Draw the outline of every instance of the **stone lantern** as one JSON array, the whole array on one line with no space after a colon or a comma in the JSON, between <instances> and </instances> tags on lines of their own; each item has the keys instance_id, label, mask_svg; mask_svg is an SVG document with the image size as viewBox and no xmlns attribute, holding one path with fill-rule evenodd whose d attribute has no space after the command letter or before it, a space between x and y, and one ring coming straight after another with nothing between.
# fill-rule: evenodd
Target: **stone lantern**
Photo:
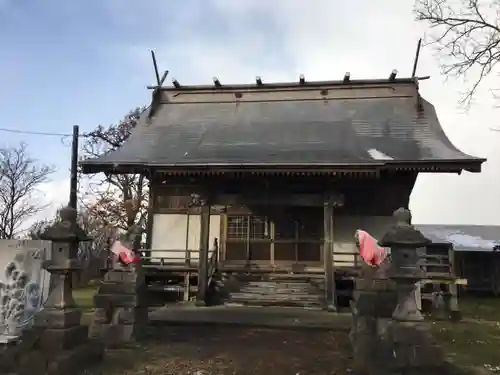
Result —
<instances>
[{"instance_id":1,"label":"stone lantern","mask_svg":"<svg viewBox=\"0 0 500 375\"><path fill-rule=\"evenodd\" d=\"M45 310L56 309L74 308L76 306L72 296L72 273L80 270L81 266L78 256L78 247L80 242L89 241L91 240L84 231L77 225L77 211L73 208L68 206L61 209L59 213L60 219L53 225L48 228L40 237L45 240L49 240L52 242L51 259L44 262L44 268L50 273L53 278L53 287L44 306ZM80 312L73 311L79 317L74 320L79 319Z\"/></svg>"},{"instance_id":2,"label":"stone lantern","mask_svg":"<svg viewBox=\"0 0 500 375\"><path fill-rule=\"evenodd\" d=\"M40 237L45 240L50 240L52 245L51 254L51 259L44 262L43 267L50 273L53 284L51 290L42 310L37 315L35 319L35 327L41 328L37 350L33 350L34 355L44 355L44 365L50 366L48 371L45 367L36 368L39 373L53 373L50 369L54 366L62 373L69 373L77 367L79 363L93 363L101 359L104 352L103 347L99 342L88 340L88 327L81 324L81 313L72 296L72 273L82 269L78 257L78 243L91 240L77 224L77 210L69 206L59 210L60 219L46 230ZM34 366L27 356L27 365ZM30 366L31 371L35 370Z\"/></svg>"},{"instance_id":3,"label":"stone lantern","mask_svg":"<svg viewBox=\"0 0 500 375\"><path fill-rule=\"evenodd\" d=\"M425 277L425 272L422 265L425 248L431 241L411 225L411 213L408 209L400 208L394 212L395 224L382 238L379 242L380 246L391 248L391 267L389 271L389 278L394 282L397 293L397 305L393 313L392 318L398 321L419 321L424 319L417 306L416 293L416 283Z\"/></svg>"}]
</instances>

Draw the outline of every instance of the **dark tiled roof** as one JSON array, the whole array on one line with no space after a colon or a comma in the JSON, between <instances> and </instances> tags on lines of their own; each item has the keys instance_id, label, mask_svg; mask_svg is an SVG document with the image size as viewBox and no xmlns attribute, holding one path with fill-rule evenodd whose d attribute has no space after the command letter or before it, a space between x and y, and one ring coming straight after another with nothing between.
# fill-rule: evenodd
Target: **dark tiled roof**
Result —
<instances>
[{"instance_id":1,"label":"dark tiled roof","mask_svg":"<svg viewBox=\"0 0 500 375\"><path fill-rule=\"evenodd\" d=\"M442 130L433 106L422 99L423 111L417 111L417 86L407 84L401 89L388 86L348 88L329 87L327 94L319 89L304 91L290 89L244 92L243 97L239 102L235 99L235 93L222 90L198 91L160 92L152 106L154 110L150 119L148 109L143 115L128 141L121 148L102 157L84 162L84 170L98 171L99 167L123 165L130 166L138 165L171 167L218 166L290 166L294 165L327 166L364 165L373 167L403 163L429 163L450 162L478 170L483 160L466 155L453 146Z\"/></svg>"},{"instance_id":2,"label":"dark tiled roof","mask_svg":"<svg viewBox=\"0 0 500 375\"><path fill-rule=\"evenodd\" d=\"M439 243L451 243L456 251L475 251L490 252L500 247L500 226L463 225L415 225L425 236L434 242Z\"/></svg>"}]
</instances>

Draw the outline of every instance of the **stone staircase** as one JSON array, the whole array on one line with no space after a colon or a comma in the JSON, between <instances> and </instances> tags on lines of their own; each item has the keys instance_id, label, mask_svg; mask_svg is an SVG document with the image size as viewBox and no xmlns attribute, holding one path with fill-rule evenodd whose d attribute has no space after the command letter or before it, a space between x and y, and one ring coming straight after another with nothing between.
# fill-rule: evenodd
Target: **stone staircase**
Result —
<instances>
[{"instance_id":1,"label":"stone staircase","mask_svg":"<svg viewBox=\"0 0 500 375\"><path fill-rule=\"evenodd\" d=\"M223 303L230 305L278 306L287 307L292 307L315 308L320 309L324 307L324 278L322 275L278 274L268 274L266 275L224 275L215 281L215 287Z\"/></svg>"}]
</instances>

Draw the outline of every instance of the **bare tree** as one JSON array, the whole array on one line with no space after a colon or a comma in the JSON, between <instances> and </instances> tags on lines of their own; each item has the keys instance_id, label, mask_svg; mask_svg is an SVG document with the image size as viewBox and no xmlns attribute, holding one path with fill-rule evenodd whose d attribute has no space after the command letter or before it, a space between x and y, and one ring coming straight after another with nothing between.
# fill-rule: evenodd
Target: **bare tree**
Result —
<instances>
[{"instance_id":1,"label":"bare tree","mask_svg":"<svg viewBox=\"0 0 500 375\"><path fill-rule=\"evenodd\" d=\"M36 240L40 239L42 234L44 233L46 229L54 223L55 219L47 219L47 218L35 222L29 227L25 234L26 239L35 240Z\"/></svg>"},{"instance_id":2,"label":"bare tree","mask_svg":"<svg viewBox=\"0 0 500 375\"><path fill-rule=\"evenodd\" d=\"M101 252L107 248L108 244L108 239L114 235L114 228L103 222L99 217L92 214L93 209L81 208L78 212L77 217L77 221L79 225L85 232L92 241L89 241L91 253L95 256L99 256ZM59 209L54 217L40 220L32 224L26 233L26 238L31 239L40 239L42 234L52 225L53 225L61 220L59 215L60 209Z\"/></svg>"},{"instance_id":3,"label":"bare tree","mask_svg":"<svg viewBox=\"0 0 500 375\"><path fill-rule=\"evenodd\" d=\"M102 222L100 218L88 213L87 209L81 207L78 211L77 220L79 225L89 237L90 241L82 242L79 245L78 257L81 263L81 270L75 274L73 279L74 285L85 285L91 280L100 277L100 272L106 265L108 255L109 241L115 234L115 228L109 226ZM26 238L34 240L42 238L40 237L48 228L61 220L59 215L60 209L53 218L47 218L33 223L26 233Z\"/></svg>"},{"instance_id":4,"label":"bare tree","mask_svg":"<svg viewBox=\"0 0 500 375\"><path fill-rule=\"evenodd\" d=\"M146 178L142 175L122 175L106 174L103 178L99 176L89 176L85 184L79 184L86 187L81 195L87 212L91 217L98 218L104 225L119 228L124 230L146 218L148 199L148 186ZM106 128L99 126L87 135L83 148L83 159L98 157L106 153L117 149L123 145L130 135L132 130L136 125L140 115L146 109L142 107L131 111L117 124L112 125Z\"/></svg>"},{"instance_id":5,"label":"bare tree","mask_svg":"<svg viewBox=\"0 0 500 375\"><path fill-rule=\"evenodd\" d=\"M49 175L54 171L53 168L38 162L29 156L26 144L22 144L17 147L5 148L0 148L0 239L10 239L15 237L18 233L21 226L25 221L46 207L36 200L35 193L40 185L48 180Z\"/></svg>"},{"instance_id":6,"label":"bare tree","mask_svg":"<svg viewBox=\"0 0 500 375\"><path fill-rule=\"evenodd\" d=\"M497 64L500 60L500 0L416 0L415 12L417 20L427 22L431 28L431 39L428 44L434 44L443 60L442 68L445 75L450 76L458 76L473 82L461 98L461 105L469 106L478 88L485 78L497 70ZM493 90L499 89L496 86Z\"/></svg>"}]
</instances>

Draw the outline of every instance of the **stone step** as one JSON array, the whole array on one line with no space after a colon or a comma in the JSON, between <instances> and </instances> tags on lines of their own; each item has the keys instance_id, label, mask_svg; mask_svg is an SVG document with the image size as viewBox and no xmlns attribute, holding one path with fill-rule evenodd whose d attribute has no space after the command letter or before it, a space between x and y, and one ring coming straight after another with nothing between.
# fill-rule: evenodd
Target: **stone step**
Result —
<instances>
[{"instance_id":1,"label":"stone step","mask_svg":"<svg viewBox=\"0 0 500 375\"><path fill-rule=\"evenodd\" d=\"M305 301L285 300L266 300L244 299L232 299L225 302L226 305L232 306L236 305L251 306L259 306L266 307L264 306L273 307L295 307L317 309L321 309L325 306L322 301L312 302Z\"/></svg>"},{"instance_id":2,"label":"stone step","mask_svg":"<svg viewBox=\"0 0 500 375\"><path fill-rule=\"evenodd\" d=\"M283 301L288 300L292 301L315 302L321 302L323 298L320 296L309 296L299 295L301 296L283 295L279 296L273 295L262 295L242 293L232 293L229 299L232 300L256 300Z\"/></svg>"},{"instance_id":3,"label":"stone step","mask_svg":"<svg viewBox=\"0 0 500 375\"><path fill-rule=\"evenodd\" d=\"M279 285L279 286L300 287L306 287L312 285L311 283L307 282L300 282L270 281L250 281L252 282L247 282L246 285L265 286L275 286Z\"/></svg>"},{"instance_id":4,"label":"stone step","mask_svg":"<svg viewBox=\"0 0 500 375\"><path fill-rule=\"evenodd\" d=\"M253 281L268 281L283 282L287 281L292 282L311 282L309 281L318 282L324 282L324 276L310 275L296 274L298 275L290 274L268 274L266 275L238 275L237 278L238 280L243 282L246 281L248 282Z\"/></svg>"},{"instance_id":5,"label":"stone step","mask_svg":"<svg viewBox=\"0 0 500 375\"><path fill-rule=\"evenodd\" d=\"M309 295L320 294L320 291L315 290L311 288L312 289L283 289L253 288L241 288L236 292L242 292L250 294L261 294L276 295L294 295L298 294Z\"/></svg>"}]
</instances>

